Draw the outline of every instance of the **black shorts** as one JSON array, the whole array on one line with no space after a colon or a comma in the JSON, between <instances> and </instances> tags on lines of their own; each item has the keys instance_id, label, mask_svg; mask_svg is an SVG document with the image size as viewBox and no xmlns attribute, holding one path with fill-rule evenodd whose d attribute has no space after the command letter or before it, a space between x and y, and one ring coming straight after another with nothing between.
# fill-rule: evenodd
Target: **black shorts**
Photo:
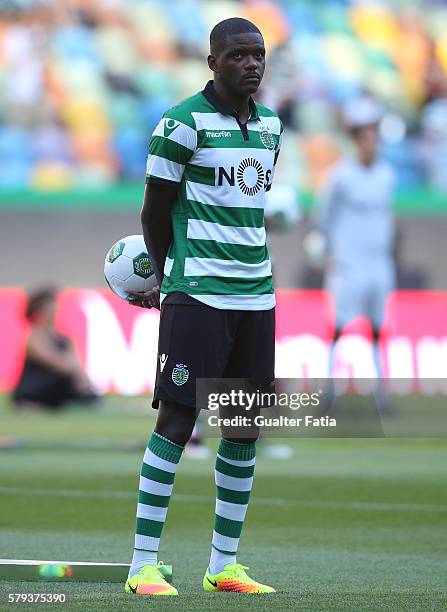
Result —
<instances>
[{"instance_id":1,"label":"black shorts","mask_svg":"<svg viewBox=\"0 0 447 612\"><path fill-rule=\"evenodd\" d=\"M275 343L275 308L263 311L229 310L218 309L205 305L167 304L162 306L160 322L157 371L154 394L153 407L158 408L159 400L171 401L179 404L196 408L196 378L227 378L262 379L271 383L274 379Z\"/></svg>"}]
</instances>

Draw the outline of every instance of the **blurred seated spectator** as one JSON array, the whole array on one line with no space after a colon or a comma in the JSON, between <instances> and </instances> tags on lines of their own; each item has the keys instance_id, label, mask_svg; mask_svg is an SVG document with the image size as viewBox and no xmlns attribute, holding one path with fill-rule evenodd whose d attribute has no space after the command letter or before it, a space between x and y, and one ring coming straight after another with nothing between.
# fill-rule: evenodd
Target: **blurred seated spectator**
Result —
<instances>
[{"instance_id":1,"label":"blurred seated spectator","mask_svg":"<svg viewBox=\"0 0 447 612\"><path fill-rule=\"evenodd\" d=\"M47 408L56 409L71 401L90 403L96 401L97 397L87 376L81 367L72 343L69 338L58 333L54 326L54 322L57 292L49 287L32 292L29 296L25 316L30 323L31 328L26 347L26 356L22 372L12 398L17 408Z\"/></svg>"}]
</instances>

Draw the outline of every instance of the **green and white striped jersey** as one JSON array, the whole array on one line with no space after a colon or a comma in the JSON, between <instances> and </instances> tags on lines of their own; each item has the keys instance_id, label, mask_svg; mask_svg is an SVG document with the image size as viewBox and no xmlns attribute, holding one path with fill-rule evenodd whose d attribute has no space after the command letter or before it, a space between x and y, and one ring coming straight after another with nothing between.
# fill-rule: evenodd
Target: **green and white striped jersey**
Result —
<instances>
[{"instance_id":1,"label":"green and white striped jersey","mask_svg":"<svg viewBox=\"0 0 447 612\"><path fill-rule=\"evenodd\" d=\"M158 179L180 182L179 192L172 210L173 240L168 251L161 290L161 299L174 292L184 293L210 306L222 309L267 310L275 306L270 259L267 246L264 222L265 193L271 186L275 164L279 153L282 126L277 114L250 99L251 115L246 125L240 124L237 115L218 100L211 81L205 89L166 112L152 135L147 163L147 180Z\"/></svg>"}]
</instances>

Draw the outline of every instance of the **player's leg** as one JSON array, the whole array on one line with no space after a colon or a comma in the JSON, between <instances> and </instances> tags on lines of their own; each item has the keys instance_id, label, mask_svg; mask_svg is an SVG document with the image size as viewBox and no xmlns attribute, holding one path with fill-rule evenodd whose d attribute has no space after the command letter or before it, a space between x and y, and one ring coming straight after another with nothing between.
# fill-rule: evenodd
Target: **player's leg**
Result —
<instances>
[{"instance_id":1,"label":"player's leg","mask_svg":"<svg viewBox=\"0 0 447 612\"><path fill-rule=\"evenodd\" d=\"M340 323L336 323L335 330L329 347L328 358L328 378L332 378L334 370L335 362L336 349L338 341L343 333L343 329Z\"/></svg>"},{"instance_id":2,"label":"player's leg","mask_svg":"<svg viewBox=\"0 0 447 612\"><path fill-rule=\"evenodd\" d=\"M167 438L175 444L184 447L190 439L195 423L197 415L196 410L192 407L161 399L159 407L156 424L153 432L162 437Z\"/></svg>"},{"instance_id":3,"label":"player's leg","mask_svg":"<svg viewBox=\"0 0 447 612\"><path fill-rule=\"evenodd\" d=\"M372 338L373 352L374 364L376 369L377 377L382 379L382 366L380 354L380 339L381 333L380 326L373 324L372 327Z\"/></svg>"},{"instance_id":4,"label":"player's leg","mask_svg":"<svg viewBox=\"0 0 447 612\"><path fill-rule=\"evenodd\" d=\"M195 389L197 377L213 376L214 372L208 372L204 367L217 362L221 353L215 350L219 343L217 336L219 327L215 319L220 316L213 308L198 306L170 305L162 308L159 338L159 354L153 406L158 408L158 416L155 429L149 441L144 457L141 470L136 524L135 547L126 590L146 594L175 594L171 585L161 584L156 574L157 553L173 487L176 470L185 446L191 435L196 418L196 407Z\"/></svg>"},{"instance_id":5,"label":"player's leg","mask_svg":"<svg viewBox=\"0 0 447 612\"><path fill-rule=\"evenodd\" d=\"M203 581L204 589L209 591L266 592L274 592L272 588L257 582L248 577L243 566L237 563L236 556L248 506L253 482L256 457L256 446L257 432L249 431L249 437L232 437L222 438L218 450L215 468L216 496L215 518L209 566ZM275 317L274 310L268 311L241 313L235 342L225 374L227 378L257 379L264 382L264 390L272 391L271 383L274 379Z\"/></svg>"},{"instance_id":6,"label":"player's leg","mask_svg":"<svg viewBox=\"0 0 447 612\"><path fill-rule=\"evenodd\" d=\"M329 347L327 367L328 379L331 379L333 375L335 362L335 350L339 339L342 334L343 327L346 321L345 314L345 293L343 279L342 275L337 270L333 270L325 277L325 287L331 294L333 299L335 312L335 330Z\"/></svg>"},{"instance_id":7,"label":"player's leg","mask_svg":"<svg viewBox=\"0 0 447 612\"><path fill-rule=\"evenodd\" d=\"M323 413L327 415L333 415L336 408L336 385L334 379L334 374L336 370L337 353L340 339L343 334L345 326L355 318L365 313L365 302L367 285L361 271L351 268L339 266L333 269L327 276L325 280L325 287L332 295L334 306L335 329L329 346L327 366L327 378L324 388L322 404Z\"/></svg>"},{"instance_id":8,"label":"player's leg","mask_svg":"<svg viewBox=\"0 0 447 612\"><path fill-rule=\"evenodd\" d=\"M365 313L365 282L361 275L352 270L343 270L335 269L328 274L325 284L326 288L332 295L334 301L335 313L335 331L329 348L328 357L328 378L332 378L334 373L338 342L343 332L344 327L355 318Z\"/></svg>"},{"instance_id":9,"label":"player's leg","mask_svg":"<svg viewBox=\"0 0 447 612\"><path fill-rule=\"evenodd\" d=\"M383 380L384 374L381 356L380 346L386 303L394 287L394 277L395 275L393 262L386 260L376 265L374 270L371 274L371 292L369 298L368 316L372 327L372 335L373 355L377 376L377 383L375 387L374 394L375 399L378 410L383 415L387 415L393 412L390 402Z\"/></svg>"},{"instance_id":10,"label":"player's leg","mask_svg":"<svg viewBox=\"0 0 447 612\"><path fill-rule=\"evenodd\" d=\"M385 315L385 307L389 296L394 287L394 264L390 261L386 260L382 262L377 262L369 276L370 282L370 294L369 294L367 315L371 323L373 334L373 344L374 360L378 378L383 377L383 372L380 354L380 345L379 345L381 330Z\"/></svg>"},{"instance_id":11,"label":"player's leg","mask_svg":"<svg viewBox=\"0 0 447 612\"><path fill-rule=\"evenodd\" d=\"M161 535L164 525L172 492L176 470L186 444L191 434L195 422L196 414L194 408L166 401L161 401L155 428L150 438L144 456L141 469L138 500L134 551L129 575L132 576L148 565L156 566L158 561L157 557Z\"/></svg>"}]
</instances>

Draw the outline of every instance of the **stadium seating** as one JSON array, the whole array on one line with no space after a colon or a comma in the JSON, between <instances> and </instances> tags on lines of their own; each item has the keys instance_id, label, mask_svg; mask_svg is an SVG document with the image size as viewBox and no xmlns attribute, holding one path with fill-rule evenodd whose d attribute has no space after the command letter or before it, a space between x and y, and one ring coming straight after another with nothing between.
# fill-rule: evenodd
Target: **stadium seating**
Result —
<instances>
[{"instance_id":1,"label":"stadium seating","mask_svg":"<svg viewBox=\"0 0 447 612\"><path fill-rule=\"evenodd\" d=\"M255 21L263 31L269 51L269 65L260 99L282 110L286 99L289 113L284 117L289 136L283 156L299 159L302 167L295 173L301 187L316 189L326 168L344 146L338 111L347 101L365 89L382 99L394 116L400 118L404 129L384 144L384 152L397 169L401 186L410 187L423 176L418 165L418 142L414 135L424 91L423 84L424 69L433 50L447 69L447 5L437 2L400 1L398 13L391 2L324 0L315 3L308 0L212 0L132 0L74 0L68 3L11 0L0 7L0 188L29 187L46 190L68 188L88 184L108 186L118 181L142 181L149 136L164 110L178 100L199 90L210 74L205 63L208 33L214 24L225 17L239 15Z\"/></svg>"}]
</instances>

